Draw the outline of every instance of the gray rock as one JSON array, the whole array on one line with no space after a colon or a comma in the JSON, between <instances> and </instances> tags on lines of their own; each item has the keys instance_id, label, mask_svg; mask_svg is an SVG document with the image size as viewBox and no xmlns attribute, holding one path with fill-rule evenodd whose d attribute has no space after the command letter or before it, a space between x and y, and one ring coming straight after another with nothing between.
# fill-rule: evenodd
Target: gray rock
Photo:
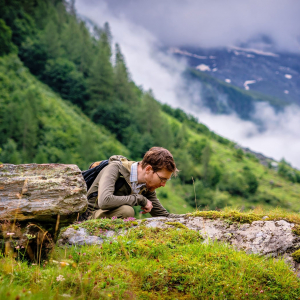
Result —
<instances>
[{"instance_id":1,"label":"gray rock","mask_svg":"<svg viewBox=\"0 0 300 300\"><path fill-rule=\"evenodd\" d=\"M36 221L43 221L49 223L55 223L57 219L57 215L60 215L60 223L66 223L72 221L77 217L78 213L84 212L87 207L86 189L86 185L80 170L77 165L49 164L24 164L20 165L2 164L0 168L0 218L3 220Z\"/></svg>"},{"instance_id":2,"label":"gray rock","mask_svg":"<svg viewBox=\"0 0 300 300\"><path fill-rule=\"evenodd\" d=\"M87 231L83 228L78 228L80 229L76 230L73 228L69 227L60 235L60 239L58 241L58 245L62 246L67 244L68 245L86 245L101 244L103 243L103 239L99 237L95 236L90 236Z\"/></svg>"}]
</instances>

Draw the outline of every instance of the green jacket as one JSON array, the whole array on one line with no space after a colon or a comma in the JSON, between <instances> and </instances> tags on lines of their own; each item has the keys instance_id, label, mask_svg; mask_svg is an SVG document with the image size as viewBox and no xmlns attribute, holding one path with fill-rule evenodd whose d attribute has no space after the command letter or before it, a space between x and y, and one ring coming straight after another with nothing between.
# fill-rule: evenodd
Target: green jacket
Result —
<instances>
[{"instance_id":1,"label":"green jacket","mask_svg":"<svg viewBox=\"0 0 300 300\"><path fill-rule=\"evenodd\" d=\"M152 192L148 191L146 187L140 190L139 194L133 194L130 181L131 166L135 161L129 161L127 158L120 155L116 155L111 157L110 157L108 166L101 170L88 191L88 196L93 193L98 191L98 197L90 198L88 201L88 210L92 211L100 209L105 210L111 210L124 205L145 207L148 198L152 203L153 207L150 213L153 217L163 216L168 217L176 216L178 215L171 214L162 206L156 195L155 191ZM119 190L115 191L115 183L119 177L123 177L126 182Z\"/></svg>"}]
</instances>

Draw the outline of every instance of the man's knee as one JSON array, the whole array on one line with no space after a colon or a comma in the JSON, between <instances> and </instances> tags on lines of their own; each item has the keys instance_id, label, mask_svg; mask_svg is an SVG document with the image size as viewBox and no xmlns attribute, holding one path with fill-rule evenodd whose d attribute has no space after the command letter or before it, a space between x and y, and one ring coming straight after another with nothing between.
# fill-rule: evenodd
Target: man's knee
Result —
<instances>
[{"instance_id":1,"label":"man's knee","mask_svg":"<svg viewBox=\"0 0 300 300\"><path fill-rule=\"evenodd\" d=\"M110 218L114 217L121 218L123 218L134 217L135 213L133 208L132 207L127 205L123 205L113 210L102 210L100 209L96 211L95 210L90 218L91 219Z\"/></svg>"},{"instance_id":2,"label":"man's knee","mask_svg":"<svg viewBox=\"0 0 300 300\"><path fill-rule=\"evenodd\" d=\"M135 213L133 207L126 205L124 205L120 207L119 216L116 217L126 218L130 217L134 217Z\"/></svg>"}]
</instances>

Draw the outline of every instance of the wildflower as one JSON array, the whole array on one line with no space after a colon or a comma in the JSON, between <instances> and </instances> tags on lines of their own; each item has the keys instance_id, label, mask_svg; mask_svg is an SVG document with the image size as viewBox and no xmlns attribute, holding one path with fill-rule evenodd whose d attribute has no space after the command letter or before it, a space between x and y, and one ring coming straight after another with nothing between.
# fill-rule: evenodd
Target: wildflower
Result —
<instances>
[{"instance_id":1,"label":"wildflower","mask_svg":"<svg viewBox=\"0 0 300 300\"><path fill-rule=\"evenodd\" d=\"M129 217L125 219L124 218L124 222L128 222L133 221L136 219L133 217Z\"/></svg>"},{"instance_id":2,"label":"wildflower","mask_svg":"<svg viewBox=\"0 0 300 300\"><path fill-rule=\"evenodd\" d=\"M20 246L16 246L15 249L18 249L16 250L20 249Z\"/></svg>"},{"instance_id":3,"label":"wildflower","mask_svg":"<svg viewBox=\"0 0 300 300\"><path fill-rule=\"evenodd\" d=\"M245 293L246 296L248 296L248 293Z\"/></svg>"},{"instance_id":4,"label":"wildflower","mask_svg":"<svg viewBox=\"0 0 300 300\"><path fill-rule=\"evenodd\" d=\"M261 290L260 293L264 293L264 290Z\"/></svg>"},{"instance_id":5,"label":"wildflower","mask_svg":"<svg viewBox=\"0 0 300 300\"><path fill-rule=\"evenodd\" d=\"M61 267L64 267L70 264L66 262L61 261L63 262L60 262Z\"/></svg>"},{"instance_id":6,"label":"wildflower","mask_svg":"<svg viewBox=\"0 0 300 300\"><path fill-rule=\"evenodd\" d=\"M113 216L112 219L113 220L117 219L117 217L115 216Z\"/></svg>"},{"instance_id":7,"label":"wildflower","mask_svg":"<svg viewBox=\"0 0 300 300\"><path fill-rule=\"evenodd\" d=\"M15 234L16 233L7 233L8 236L11 236Z\"/></svg>"},{"instance_id":8,"label":"wildflower","mask_svg":"<svg viewBox=\"0 0 300 300\"><path fill-rule=\"evenodd\" d=\"M66 279L62 276L64 275L58 275L60 276L56 277L56 281L59 282L59 281L63 281Z\"/></svg>"},{"instance_id":9,"label":"wildflower","mask_svg":"<svg viewBox=\"0 0 300 300\"><path fill-rule=\"evenodd\" d=\"M86 253L81 254L84 256L86 256Z\"/></svg>"},{"instance_id":10,"label":"wildflower","mask_svg":"<svg viewBox=\"0 0 300 300\"><path fill-rule=\"evenodd\" d=\"M29 240L34 238L37 236L30 234L25 234L26 236Z\"/></svg>"}]
</instances>

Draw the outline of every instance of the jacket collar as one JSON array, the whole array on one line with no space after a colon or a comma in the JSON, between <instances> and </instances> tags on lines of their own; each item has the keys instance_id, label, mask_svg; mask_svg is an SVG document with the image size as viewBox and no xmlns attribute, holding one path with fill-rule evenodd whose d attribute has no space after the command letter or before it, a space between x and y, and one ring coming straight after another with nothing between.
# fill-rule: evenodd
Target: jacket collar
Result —
<instances>
[{"instance_id":1,"label":"jacket collar","mask_svg":"<svg viewBox=\"0 0 300 300\"><path fill-rule=\"evenodd\" d=\"M117 161L117 162L121 162L121 164L119 164L119 171L126 181L132 190L130 179L130 177L131 167L134 162L135 164L135 161L131 161L126 158L126 157L119 155L114 155L109 158L109 163ZM139 193L140 195L143 191L147 191L147 187L145 185L142 189L141 187L140 193Z\"/></svg>"}]
</instances>

